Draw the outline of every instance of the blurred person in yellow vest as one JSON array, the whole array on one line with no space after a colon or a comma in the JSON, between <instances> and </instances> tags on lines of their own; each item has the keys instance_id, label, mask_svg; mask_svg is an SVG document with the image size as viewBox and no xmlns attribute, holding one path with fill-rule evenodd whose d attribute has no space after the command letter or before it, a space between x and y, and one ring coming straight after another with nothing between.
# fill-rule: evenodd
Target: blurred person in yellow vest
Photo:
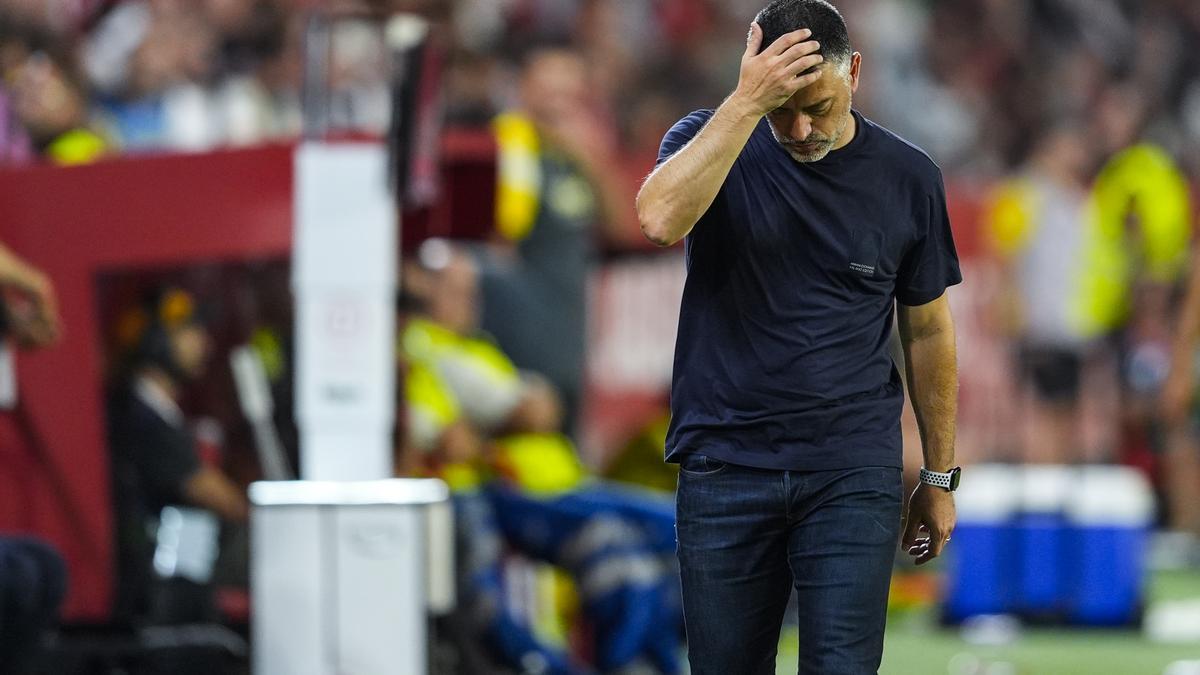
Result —
<instances>
[{"instance_id":1,"label":"blurred person in yellow vest","mask_svg":"<svg viewBox=\"0 0 1200 675\"><path fill-rule=\"evenodd\" d=\"M458 605L446 632L470 666L463 672L498 672L504 668L556 675L584 675L595 665L600 672L619 672L660 651L667 660L657 672L677 673L673 651L678 647L661 620L669 610L662 596L671 583L637 529L619 519L581 509L557 509L549 502L526 500L512 504L486 488L490 445L464 418L457 400L432 368L418 359L404 363L406 468L440 476L451 485L455 516L456 573ZM561 645L539 633L537 626L547 617L520 618L509 606L504 581L505 544L531 559L563 569L574 583L582 611L594 633L594 664L585 664Z\"/></svg>"},{"instance_id":2,"label":"blurred person in yellow vest","mask_svg":"<svg viewBox=\"0 0 1200 675\"><path fill-rule=\"evenodd\" d=\"M425 241L415 262L405 265L405 293L418 306L407 318L401 337L401 351L409 362L424 365L448 390L462 419L487 440L486 462L499 483L546 502L586 501L592 509L615 513L642 528L655 550L667 553L674 559L674 508L670 495L595 479L579 461L576 446L559 431L562 418L555 389L535 372L519 370L512 360L479 327L480 300L478 275L473 259L445 240ZM552 342L558 336L546 335L546 342Z\"/></svg>"},{"instance_id":3,"label":"blurred person in yellow vest","mask_svg":"<svg viewBox=\"0 0 1200 675\"><path fill-rule=\"evenodd\" d=\"M662 561L673 545L673 510L670 499L617 489L588 479L570 441L559 432L561 410L551 386L534 374L521 372L478 328L478 281L472 260L446 243L435 239L422 246L418 263L405 265L404 293L417 306L402 329L401 347L407 366L407 436L419 454L433 457L441 476L458 489L458 509L475 533L466 545L477 547L477 539L496 529L522 553L569 570L579 588L585 612L593 620L597 639L597 664L606 670L647 658L662 672L676 672L679 617L675 578ZM495 624L489 634L510 652L522 642L512 626ZM490 587L492 573L487 568L468 571L477 593Z\"/></svg>"},{"instance_id":4,"label":"blurred person in yellow vest","mask_svg":"<svg viewBox=\"0 0 1200 675\"><path fill-rule=\"evenodd\" d=\"M566 48L541 48L528 55L521 71L518 107L496 117L492 125L499 152L493 245L480 258L484 298L483 326L518 367L542 373L554 385L562 399L567 428L572 430L580 402L586 328L586 285L597 241L630 241L637 229L631 226L633 194L617 163L615 135L598 111L603 108L590 98L588 66L578 54Z\"/></svg>"},{"instance_id":5,"label":"blurred person in yellow vest","mask_svg":"<svg viewBox=\"0 0 1200 675\"><path fill-rule=\"evenodd\" d=\"M1089 228L1087 241L1088 275L1084 289L1087 303L1082 311L1083 327L1095 334L1120 330L1129 317L1134 290L1140 284L1168 287L1178 282L1186 266L1191 234L1191 200L1187 180L1166 148L1147 137L1151 110L1147 110L1148 100L1137 81L1111 83L1100 95L1094 111L1092 137L1101 148L1103 164L1095 178L1089 198Z\"/></svg>"},{"instance_id":6,"label":"blurred person in yellow vest","mask_svg":"<svg viewBox=\"0 0 1200 675\"><path fill-rule=\"evenodd\" d=\"M1193 206L1188 181L1166 149L1145 137L1150 110L1136 80L1110 84L1096 101L1094 135L1109 157L1094 182L1091 198L1092 217L1088 253L1092 266L1088 281L1089 303L1086 314L1099 331L1120 331L1123 384L1122 416L1133 431L1143 434L1159 456L1168 527L1184 533L1200 534L1200 470L1193 408L1194 354L1200 299L1195 270L1178 315L1173 310L1191 244Z\"/></svg>"},{"instance_id":7,"label":"blurred person in yellow vest","mask_svg":"<svg viewBox=\"0 0 1200 675\"><path fill-rule=\"evenodd\" d=\"M557 499L588 499L595 509L616 511L647 531L656 549L674 551L674 516L670 496L595 479L580 462L575 445L561 432L562 410L555 388L537 373L518 369L505 352L480 330L480 283L474 260L448 242L435 239L422 244L417 261L404 269L408 296L419 298L420 309L409 315L401 336L402 351L410 363L424 364L448 389L463 420L489 441L488 465L498 477L521 493L550 501ZM552 343L558 336L548 333L542 341Z\"/></svg>"},{"instance_id":8,"label":"blurred person in yellow vest","mask_svg":"<svg viewBox=\"0 0 1200 675\"><path fill-rule=\"evenodd\" d=\"M562 423L562 407L553 386L535 372L520 371L502 350L479 330L479 279L473 262L442 240L430 240L421 249L427 265L408 266L405 281L411 295L422 297L425 311L408 318L402 333L402 351L412 363L424 364L448 387L463 418L482 434L497 441L493 462L525 489L540 492L556 492L574 488L585 474L569 441L558 433Z\"/></svg>"},{"instance_id":9,"label":"blurred person in yellow vest","mask_svg":"<svg viewBox=\"0 0 1200 675\"><path fill-rule=\"evenodd\" d=\"M583 510L562 511L534 499L513 506L495 502L484 488L488 444L463 418L457 400L430 367L418 360L405 363L405 440L408 470L439 475L452 486L455 511L456 570L459 604L447 632L469 667L463 672L498 672L497 663L520 671L570 675L590 672L588 667L569 655L565 649L539 635L534 616L523 622L508 608L503 579L504 543L530 558L565 569L578 590L583 612L595 632L595 664L603 673L622 669L641 659L658 657L657 672L677 673L672 651L676 648L669 622L659 621L673 610L662 598L670 582L634 527L613 518ZM514 520L539 523L540 536L527 528L513 527Z\"/></svg>"},{"instance_id":10,"label":"blurred person in yellow vest","mask_svg":"<svg viewBox=\"0 0 1200 675\"><path fill-rule=\"evenodd\" d=\"M1176 284L1186 266L1191 234L1191 201L1187 180L1169 154L1156 144L1142 142L1120 151L1107 161L1094 182L1089 203L1089 226L1085 252L1088 264L1081 318L1085 329L1094 335L1118 329L1129 316L1133 288L1138 281L1166 287Z\"/></svg>"}]
</instances>

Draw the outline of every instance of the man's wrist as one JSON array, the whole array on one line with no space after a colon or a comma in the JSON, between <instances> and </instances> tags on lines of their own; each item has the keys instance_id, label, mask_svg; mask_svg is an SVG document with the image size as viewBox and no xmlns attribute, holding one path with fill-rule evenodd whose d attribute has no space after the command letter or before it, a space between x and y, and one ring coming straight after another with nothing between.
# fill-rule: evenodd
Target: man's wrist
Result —
<instances>
[{"instance_id":1,"label":"man's wrist","mask_svg":"<svg viewBox=\"0 0 1200 675\"><path fill-rule=\"evenodd\" d=\"M757 123L765 113L758 108L753 100L736 90L726 99L725 105L721 106L727 108L732 118L745 121Z\"/></svg>"},{"instance_id":2,"label":"man's wrist","mask_svg":"<svg viewBox=\"0 0 1200 675\"><path fill-rule=\"evenodd\" d=\"M956 492L921 481L920 480L915 488L927 494L934 495L952 497Z\"/></svg>"}]
</instances>

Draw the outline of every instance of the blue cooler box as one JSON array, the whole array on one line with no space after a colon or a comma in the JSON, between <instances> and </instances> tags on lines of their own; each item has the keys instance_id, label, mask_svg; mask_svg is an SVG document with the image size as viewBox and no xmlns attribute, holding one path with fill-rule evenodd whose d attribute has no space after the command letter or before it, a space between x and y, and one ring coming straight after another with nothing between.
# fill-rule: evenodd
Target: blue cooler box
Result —
<instances>
[{"instance_id":1,"label":"blue cooler box","mask_svg":"<svg viewBox=\"0 0 1200 675\"><path fill-rule=\"evenodd\" d=\"M1066 501L1072 490L1074 471L1068 467L1053 465L1029 465L1017 469L1019 480L1017 488L1020 499L1015 525L1017 568L1017 588L1015 610L1024 617L1035 620L1058 621L1065 616L1068 604L1068 580L1071 573L1068 569L1071 548L1070 531L1065 511Z\"/></svg>"},{"instance_id":2,"label":"blue cooler box","mask_svg":"<svg viewBox=\"0 0 1200 675\"><path fill-rule=\"evenodd\" d=\"M1066 509L1071 526L1069 566L1071 581L1068 590L1068 618L1071 623L1096 626L1116 626L1137 623L1140 618L1146 573L1145 559L1154 513L1154 500L1152 490L1146 478L1137 470L1120 466L1091 466L1081 469Z\"/></svg>"},{"instance_id":3,"label":"blue cooler box","mask_svg":"<svg viewBox=\"0 0 1200 675\"><path fill-rule=\"evenodd\" d=\"M958 522L946 554L947 572L943 606L943 620L956 624L975 615L999 614L1012 612L1016 588L1016 533L1014 522L1019 494L1017 468L992 464L974 466L965 471L956 499Z\"/></svg>"}]
</instances>

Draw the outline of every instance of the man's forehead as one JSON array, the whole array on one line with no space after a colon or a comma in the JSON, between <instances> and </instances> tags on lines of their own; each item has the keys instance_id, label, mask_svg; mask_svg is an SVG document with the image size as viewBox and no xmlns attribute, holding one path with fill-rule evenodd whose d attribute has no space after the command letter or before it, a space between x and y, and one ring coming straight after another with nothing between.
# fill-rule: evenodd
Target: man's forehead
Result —
<instances>
[{"instance_id":1,"label":"man's forehead","mask_svg":"<svg viewBox=\"0 0 1200 675\"><path fill-rule=\"evenodd\" d=\"M831 98L836 98L849 88L841 69L835 64L823 64L817 67L822 72L822 76L817 81L795 93L782 107L797 110L803 109Z\"/></svg>"}]
</instances>

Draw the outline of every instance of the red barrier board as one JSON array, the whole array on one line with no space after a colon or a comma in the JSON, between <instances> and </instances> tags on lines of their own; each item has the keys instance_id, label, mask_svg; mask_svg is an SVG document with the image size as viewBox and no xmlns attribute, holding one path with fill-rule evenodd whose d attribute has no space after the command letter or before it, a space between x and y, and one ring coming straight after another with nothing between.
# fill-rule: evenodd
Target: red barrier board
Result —
<instances>
[{"instance_id":1,"label":"red barrier board","mask_svg":"<svg viewBox=\"0 0 1200 675\"><path fill-rule=\"evenodd\" d=\"M34 532L55 544L67 559L71 586L64 614L68 620L102 620L108 615L111 591L112 545L108 454L104 443L101 339L94 284L99 271L148 266L173 266L197 262L285 256L290 252L292 217L292 147L280 146L205 154L118 159L76 168L38 168L0 172L0 240L51 276L59 296L66 335L60 346L18 357L19 408L0 419L0 531Z\"/></svg>"}]
</instances>

